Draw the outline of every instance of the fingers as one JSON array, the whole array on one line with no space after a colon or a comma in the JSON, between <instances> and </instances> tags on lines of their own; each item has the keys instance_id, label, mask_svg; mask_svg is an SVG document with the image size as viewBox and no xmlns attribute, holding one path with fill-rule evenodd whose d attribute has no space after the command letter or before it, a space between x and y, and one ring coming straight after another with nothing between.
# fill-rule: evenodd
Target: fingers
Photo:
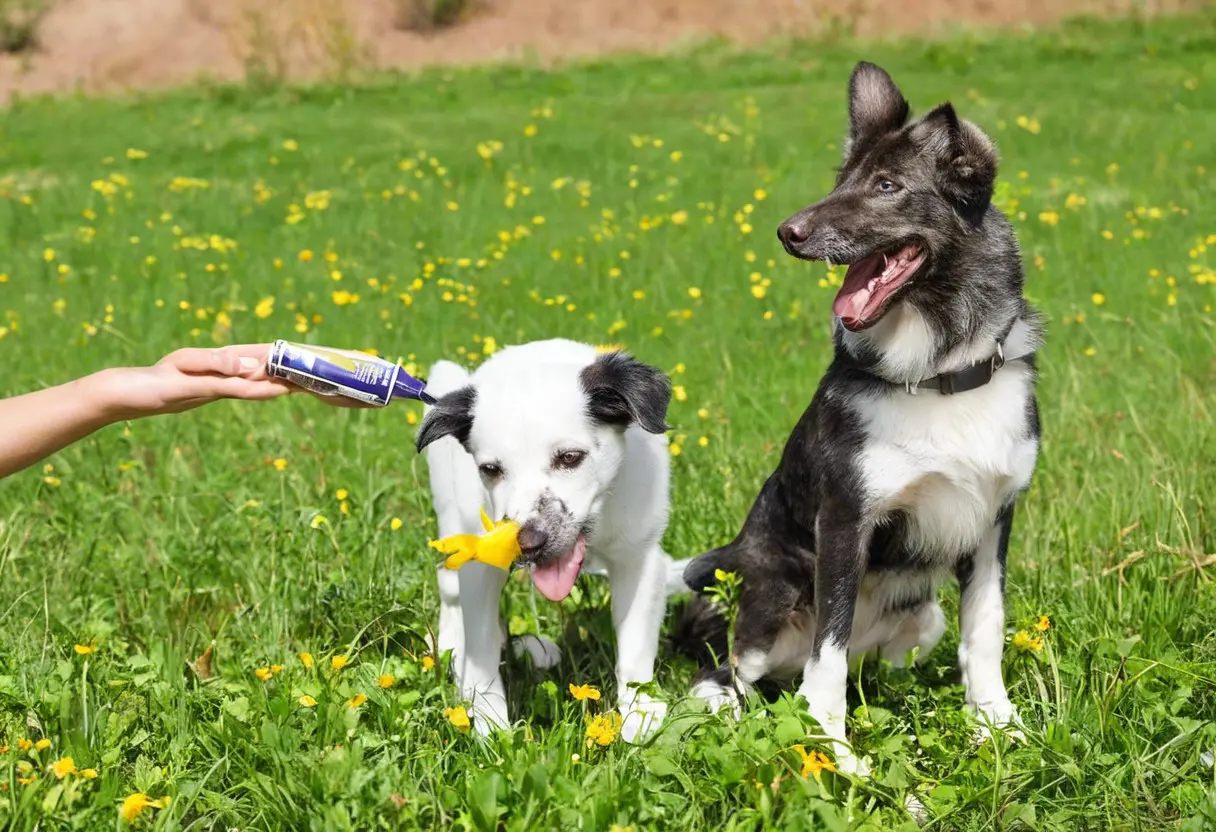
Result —
<instances>
[{"instance_id":1,"label":"fingers","mask_svg":"<svg viewBox=\"0 0 1216 832\"><path fill-rule=\"evenodd\" d=\"M215 374L225 376L235 376L241 373L240 355L221 349L184 348L173 352L157 362L157 366L168 366L180 372L193 375L204 374Z\"/></svg>"},{"instance_id":2,"label":"fingers","mask_svg":"<svg viewBox=\"0 0 1216 832\"><path fill-rule=\"evenodd\" d=\"M227 377L266 378L265 367L271 344L245 344L212 349L194 348L181 349L169 354L159 362L157 366L170 366L182 373L193 375L213 374Z\"/></svg>"}]
</instances>

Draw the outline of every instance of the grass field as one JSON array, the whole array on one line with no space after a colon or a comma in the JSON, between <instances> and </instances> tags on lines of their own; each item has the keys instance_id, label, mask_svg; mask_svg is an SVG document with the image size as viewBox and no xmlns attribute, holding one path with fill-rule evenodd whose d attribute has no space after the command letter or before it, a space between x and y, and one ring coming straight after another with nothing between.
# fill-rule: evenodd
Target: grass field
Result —
<instances>
[{"instance_id":1,"label":"grass field","mask_svg":"<svg viewBox=\"0 0 1216 832\"><path fill-rule=\"evenodd\" d=\"M14 395L119 363L149 363L176 347L287 338L378 351L424 368L442 356L475 362L502 345L553 336L618 343L673 374L673 512L665 546L683 557L731 538L830 358L830 303L841 274L785 257L774 235L779 221L829 190L844 128L846 75L861 56L888 67L919 111L947 98L996 138L1004 157L997 202L1016 219L1031 295L1050 321L1040 389L1045 438L1038 473L1016 523L1009 574L1007 681L1027 724L1025 742L973 743L954 660L958 628L911 674L870 666L850 694L852 736L876 769L870 780L803 777L795 743L813 744L814 726L789 697L732 723L681 701L694 667L664 649L657 684L676 704L663 732L648 746L586 744L586 718L610 703L613 645L605 585L587 578L560 607L533 601L527 582L511 582L504 604L511 630L556 636L567 652L556 671L507 668L516 730L483 742L444 715L461 703L424 646L437 611L425 469L412 450L418 407L341 412L304 397L264 404L229 404L109 429L0 484L0 749L0 827L43 830L116 828L119 802L136 791L172 801L135 822L164 829L826 829L915 827L903 808L910 793L927 805L931 829L1193 829L1216 826L1216 517L1216 144L1216 16L1147 23L1078 23L1036 35L971 36L936 43L798 44L745 53L712 46L671 58L625 58L553 72L497 68L304 90L197 89L148 99L25 101L0 114L0 395ZM602 702L574 702L569 683L605 686ZM65 756L97 776L57 776L50 766ZM951 587L942 600L953 620L958 596Z\"/></svg>"}]
</instances>

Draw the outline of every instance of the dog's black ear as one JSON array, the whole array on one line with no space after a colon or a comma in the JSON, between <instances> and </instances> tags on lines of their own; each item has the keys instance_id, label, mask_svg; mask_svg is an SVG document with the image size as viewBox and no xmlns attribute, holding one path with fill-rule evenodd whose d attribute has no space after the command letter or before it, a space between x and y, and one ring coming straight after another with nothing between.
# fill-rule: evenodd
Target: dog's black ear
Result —
<instances>
[{"instance_id":1,"label":"dog's black ear","mask_svg":"<svg viewBox=\"0 0 1216 832\"><path fill-rule=\"evenodd\" d=\"M426 413L419 430L416 441L416 448L419 453L432 443L446 436L452 436L463 445L467 442L473 423L472 409L476 400L474 387L466 386L442 396Z\"/></svg>"},{"instance_id":2,"label":"dog's black ear","mask_svg":"<svg viewBox=\"0 0 1216 832\"><path fill-rule=\"evenodd\" d=\"M580 373L580 382L586 396L589 416L597 422L622 426L637 424L650 433L661 434L667 430L666 415L672 394L672 387L669 379L662 371L640 362L623 352L609 352L601 355Z\"/></svg>"},{"instance_id":3,"label":"dog's black ear","mask_svg":"<svg viewBox=\"0 0 1216 832\"><path fill-rule=\"evenodd\" d=\"M925 154L930 154L936 160L938 187L968 222L978 225L987 210L993 192L999 159L996 147L987 136L974 125L958 118L951 104L946 103L931 111L912 128L911 137Z\"/></svg>"},{"instance_id":4,"label":"dog's black ear","mask_svg":"<svg viewBox=\"0 0 1216 832\"><path fill-rule=\"evenodd\" d=\"M849 82L849 132L845 145L845 157L847 158L853 147L862 140L897 130L905 124L909 114L909 105L897 86L888 73L876 65L864 61L858 63L854 69Z\"/></svg>"}]
</instances>

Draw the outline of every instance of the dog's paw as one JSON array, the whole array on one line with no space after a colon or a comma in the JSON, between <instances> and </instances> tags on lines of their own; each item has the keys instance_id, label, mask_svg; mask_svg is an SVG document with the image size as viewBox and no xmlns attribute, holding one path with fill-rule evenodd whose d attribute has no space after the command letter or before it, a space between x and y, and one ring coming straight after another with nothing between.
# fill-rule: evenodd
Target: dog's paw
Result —
<instances>
[{"instance_id":1,"label":"dog's paw","mask_svg":"<svg viewBox=\"0 0 1216 832\"><path fill-rule=\"evenodd\" d=\"M711 713L719 713L724 709L728 709L728 713L738 719L742 716L742 708L738 697L732 690L710 680L703 680L694 685L690 692L691 697L702 700L707 706Z\"/></svg>"},{"instance_id":2,"label":"dog's paw","mask_svg":"<svg viewBox=\"0 0 1216 832\"><path fill-rule=\"evenodd\" d=\"M559 664L561 659L561 650L555 643L547 639L532 635L524 635L513 639L512 648L516 657L521 657L526 654L529 656L534 667L543 670L551 669Z\"/></svg>"},{"instance_id":3,"label":"dog's paw","mask_svg":"<svg viewBox=\"0 0 1216 832\"><path fill-rule=\"evenodd\" d=\"M861 778L870 777L871 770L868 764L864 759L859 757L850 750L846 750L842 748L838 754L835 762L837 771L848 776Z\"/></svg>"},{"instance_id":4,"label":"dog's paw","mask_svg":"<svg viewBox=\"0 0 1216 832\"><path fill-rule=\"evenodd\" d=\"M510 724L505 714L491 713L485 708L475 708L471 710L470 717L474 731L478 736L487 737L500 730L506 730Z\"/></svg>"},{"instance_id":5,"label":"dog's paw","mask_svg":"<svg viewBox=\"0 0 1216 832\"><path fill-rule=\"evenodd\" d=\"M974 703L969 707L977 721L976 734L977 741L983 742L991 738L994 732L1000 732L1017 741L1025 741L1025 736L1020 727L1021 723L1017 708L1007 699L981 703Z\"/></svg>"},{"instance_id":6,"label":"dog's paw","mask_svg":"<svg viewBox=\"0 0 1216 832\"><path fill-rule=\"evenodd\" d=\"M620 735L629 744L641 742L659 728L666 716L668 708L667 703L653 698L643 692L623 699L618 704L622 719Z\"/></svg>"}]
</instances>

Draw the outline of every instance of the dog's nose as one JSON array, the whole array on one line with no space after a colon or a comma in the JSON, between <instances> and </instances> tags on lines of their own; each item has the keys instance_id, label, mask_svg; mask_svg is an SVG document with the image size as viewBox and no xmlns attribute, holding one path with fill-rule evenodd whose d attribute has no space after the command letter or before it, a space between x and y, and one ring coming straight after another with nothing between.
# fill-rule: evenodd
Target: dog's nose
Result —
<instances>
[{"instance_id":1,"label":"dog's nose","mask_svg":"<svg viewBox=\"0 0 1216 832\"><path fill-rule=\"evenodd\" d=\"M778 236L781 242L787 247L796 246L805 243L809 238L811 233L810 224L796 219L792 219L780 224L778 231Z\"/></svg>"},{"instance_id":2,"label":"dog's nose","mask_svg":"<svg viewBox=\"0 0 1216 832\"><path fill-rule=\"evenodd\" d=\"M541 552L548 540L548 533L531 524L526 524L521 527L517 539L522 555L526 558L533 558Z\"/></svg>"}]
</instances>

